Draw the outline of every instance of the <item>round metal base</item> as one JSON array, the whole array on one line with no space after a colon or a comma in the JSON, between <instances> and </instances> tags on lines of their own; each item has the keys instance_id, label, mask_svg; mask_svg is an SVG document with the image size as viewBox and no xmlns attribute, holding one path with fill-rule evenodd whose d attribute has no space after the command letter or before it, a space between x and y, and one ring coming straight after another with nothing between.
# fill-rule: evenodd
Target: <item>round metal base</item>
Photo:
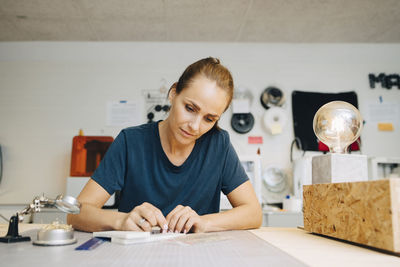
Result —
<instances>
[{"instance_id":1,"label":"round metal base","mask_svg":"<svg viewBox=\"0 0 400 267\"><path fill-rule=\"evenodd\" d=\"M34 245L43 246L57 246L68 245L73 244L77 242L77 239L75 238L67 240L36 240L32 242Z\"/></svg>"},{"instance_id":2,"label":"round metal base","mask_svg":"<svg viewBox=\"0 0 400 267\"><path fill-rule=\"evenodd\" d=\"M38 232L37 236L37 240L34 240L33 243L34 245L47 246L57 246L73 244L77 242L77 238L74 238L74 233L73 229L68 230L64 229L43 229Z\"/></svg>"}]
</instances>

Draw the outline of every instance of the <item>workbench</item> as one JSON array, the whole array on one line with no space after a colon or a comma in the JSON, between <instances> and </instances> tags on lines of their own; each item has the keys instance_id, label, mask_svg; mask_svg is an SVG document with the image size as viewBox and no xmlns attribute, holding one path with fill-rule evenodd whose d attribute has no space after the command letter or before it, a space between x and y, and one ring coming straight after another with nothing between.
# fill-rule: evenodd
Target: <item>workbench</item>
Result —
<instances>
[{"instance_id":1,"label":"workbench","mask_svg":"<svg viewBox=\"0 0 400 267\"><path fill-rule=\"evenodd\" d=\"M371 266L400 266L400 257L388 254L340 241L312 234L297 228L283 228L263 227L259 229L246 231L231 231L201 234L188 234L179 240L165 240L157 242L129 245L122 245L106 242L93 250L85 251L78 251L74 249L91 238L93 234L76 231L74 236L79 240L76 244L64 246L35 246L30 242L14 243L10 244L0 243L0 266L55 266L59 267L68 266L119 266L218 266L358 266L366 267ZM36 232L44 225L36 224L20 224L20 234L31 236L32 240L36 240ZM3 223L0 227L0 236L5 235L8 226Z\"/></svg>"}]
</instances>

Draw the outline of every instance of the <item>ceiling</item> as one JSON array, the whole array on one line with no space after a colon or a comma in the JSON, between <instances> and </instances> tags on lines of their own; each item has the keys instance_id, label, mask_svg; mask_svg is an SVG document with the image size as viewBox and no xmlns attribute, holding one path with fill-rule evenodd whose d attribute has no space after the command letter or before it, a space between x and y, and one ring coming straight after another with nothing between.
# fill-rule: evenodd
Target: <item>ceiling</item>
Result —
<instances>
[{"instance_id":1,"label":"ceiling","mask_svg":"<svg viewBox=\"0 0 400 267\"><path fill-rule=\"evenodd\" d=\"M395 0L0 0L0 41L129 41L194 42L274 42L303 43L400 43L400 0Z\"/></svg>"}]
</instances>

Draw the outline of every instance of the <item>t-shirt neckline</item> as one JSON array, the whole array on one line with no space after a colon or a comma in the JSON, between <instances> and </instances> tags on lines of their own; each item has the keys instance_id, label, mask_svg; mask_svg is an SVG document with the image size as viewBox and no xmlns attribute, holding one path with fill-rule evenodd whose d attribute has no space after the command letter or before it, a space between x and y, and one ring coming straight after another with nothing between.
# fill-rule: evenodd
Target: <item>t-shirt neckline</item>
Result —
<instances>
[{"instance_id":1,"label":"t-shirt neckline","mask_svg":"<svg viewBox=\"0 0 400 267\"><path fill-rule=\"evenodd\" d=\"M193 148L187 159L181 165L177 166L172 163L169 159L164 150L162 147L161 142L159 130L159 124L161 120L154 123L155 127L155 131L157 142L156 140L157 145L157 149L159 150L161 158L164 162L166 166L170 169L175 172L179 172L190 166L190 164L194 159L198 153L199 146L199 142L200 144L202 138L197 139Z\"/></svg>"}]
</instances>

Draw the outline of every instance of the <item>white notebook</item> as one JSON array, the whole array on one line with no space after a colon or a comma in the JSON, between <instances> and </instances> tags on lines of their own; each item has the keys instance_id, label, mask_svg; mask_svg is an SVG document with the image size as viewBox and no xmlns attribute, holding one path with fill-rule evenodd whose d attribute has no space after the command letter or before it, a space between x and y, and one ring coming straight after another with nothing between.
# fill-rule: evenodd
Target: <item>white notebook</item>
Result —
<instances>
[{"instance_id":1,"label":"white notebook","mask_svg":"<svg viewBox=\"0 0 400 267\"><path fill-rule=\"evenodd\" d=\"M161 233L153 234L150 232L125 231L124 231L104 231L100 232L93 232L93 237L100 237L111 238L111 243L117 243L126 245L130 244L143 243L152 242L156 241L163 240L184 236L186 234L180 233Z\"/></svg>"}]
</instances>

